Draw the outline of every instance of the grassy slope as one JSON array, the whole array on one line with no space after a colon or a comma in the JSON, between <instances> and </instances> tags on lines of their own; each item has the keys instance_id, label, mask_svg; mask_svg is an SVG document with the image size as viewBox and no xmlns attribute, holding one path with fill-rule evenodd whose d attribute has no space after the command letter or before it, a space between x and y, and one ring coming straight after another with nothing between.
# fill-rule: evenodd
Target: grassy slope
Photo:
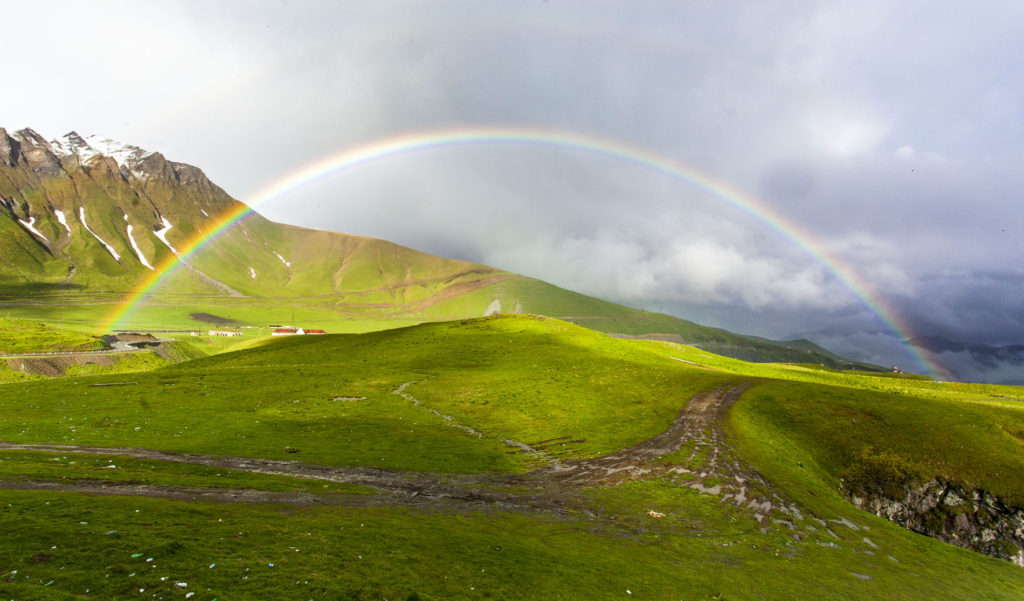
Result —
<instances>
[{"instance_id":1,"label":"grassy slope","mask_svg":"<svg viewBox=\"0 0 1024 601\"><path fill-rule=\"evenodd\" d=\"M1022 387L938 382L914 375L837 371L814 366L774 364L752 364L708 354L699 349L650 342L646 344L671 349L673 356L723 371L766 378L765 382L746 394L730 415L741 441L757 434L759 442L748 449L758 454L758 462L800 464L821 476L823 485L835 490L839 478L862 460L865 451L890 452L921 473L921 478L939 477L986 490L1024 507L1024 391ZM789 452L814 459L809 463L792 457Z\"/></svg>"},{"instance_id":2,"label":"grassy slope","mask_svg":"<svg viewBox=\"0 0 1024 601\"><path fill-rule=\"evenodd\" d=\"M479 322L431 324L386 332L336 336L280 338L254 349L218 355L131 378L139 385L111 390L87 386L92 380L64 379L12 390L0 403L0 410L18 408L18 419L0 425L0 440L70 442L81 444L143 446L178 451L285 458L288 447L301 448L303 461L429 471L522 471L526 466L500 440L512 437L528 442L562 436L587 437L573 452L582 455L601 454L636 443L663 431L682 403L697 390L723 380L715 374L700 372L682 382L674 362L624 342L562 322L525 318L505 318ZM483 439L471 440L442 420L392 393L405 382L416 382L407 391L441 413L458 415L486 433ZM81 416L74 423L49 417L70 411ZM368 397L364 403L335 402L333 397Z\"/></svg>"},{"instance_id":3,"label":"grassy slope","mask_svg":"<svg viewBox=\"0 0 1024 601\"><path fill-rule=\"evenodd\" d=\"M72 330L52 327L40 322L16 319L0 318L0 354L8 354L32 352L82 351L98 350L106 347L100 339Z\"/></svg>"},{"instance_id":4,"label":"grassy slope","mask_svg":"<svg viewBox=\"0 0 1024 601\"><path fill-rule=\"evenodd\" d=\"M801 463L784 450L792 447L813 458L813 472L820 475L824 486L835 490L839 477L846 477L882 453L895 455L909 471L919 473L919 483L937 477L956 482L966 487L983 489L1016 506L1024 506L1024 408L1020 390L1013 391L1019 400L1010 401L981 394L956 397L938 396L919 390L906 394L871 392L840 387L779 382L771 382L751 391L733 414L734 425L745 433L759 432L761 437L758 444L763 459Z\"/></svg>"},{"instance_id":5,"label":"grassy slope","mask_svg":"<svg viewBox=\"0 0 1024 601\"><path fill-rule=\"evenodd\" d=\"M575 451L582 455L603 454L638 442L663 431L678 410L680 403L697 391L724 380L714 373L696 373L684 382L679 378L675 362L626 342L559 321L542 318L510 317L435 324L355 336L301 337L282 339L249 351L220 355L181 366L183 370L205 369L212 373L257 372L271 367L298 375L319 372L324 383L370 374L387 384L377 388L388 393L404 382L417 382L408 391L433 409L466 418L477 428L500 440L511 437L527 442L566 436L588 438ZM630 428L622 427L623 419L630 419Z\"/></svg>"},{"instance_id":6,"label":"grassy slope","mask_svg":"<svg viewBox=\"0 0 1024 601\"><path fill-rule=\"evenodd\" d=\"M1009 446L990 467L982 454L1004 444L1020 423L1018 388L943 385L923 380L840 373L798 366L745 364L674 344L615 340L561 322L521 317L429 325L364 335L294 338L131 376L137 387L89 387L113 378L77 378L0 387L0 440L93 443L286 458L285 446L299 447L301 461L443 471L519 471L530 466L500 443L502 436L529 441L563 435L587 439L570 452L581 457L629 446L662 430L691 393L730 381L760 381L731 411L730 428L739 451L803 506L825 517L846 518L871 527L869 532L836 528L837 535L794 540L781 525L760 533L749 514L660 479L589 491L589 503L613 522L484 511L417 511L399 508L280 508L96 497L86 506L58 493L0 491L0 501L8 505L0 520L13 535L0 549L0 591L18 598L63 599L95 590L108 597L177 594L174 580L185 581L198 598L370 598L686 599L931 599L939 589L946 599L1016 598L1024 583L1019 568L923 538L851 509L833 490L847 455L866 442L1012 496L1023 468ZM3 454L9 477L57 476L44 454ZM390 391L415 379L406 390L423 403L485 433L478 440ZM150 462L136 470L142 478L173 482L175 471ZM94 464L75 469L63 453L67 476L103 477ZM229 485L229 479L210 471L192 475L211 485ZM652 521L642 514L650 506L666 512L669 519ZM338 403L330 397L366 395L366 401ZM47 552L54 560L37 564L28 558ZM940 444L947 439L963 441L964 451ZM704 364L699 368L667 357Z\"/></svg>"}]
</instances>

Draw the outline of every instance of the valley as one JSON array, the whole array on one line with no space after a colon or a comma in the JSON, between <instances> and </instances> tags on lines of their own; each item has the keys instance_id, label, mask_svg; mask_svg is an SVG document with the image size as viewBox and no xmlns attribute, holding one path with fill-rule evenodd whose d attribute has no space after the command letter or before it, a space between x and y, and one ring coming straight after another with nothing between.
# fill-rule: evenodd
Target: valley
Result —
<instances>
[{"instance_id":1,"label":"valley","mask_svg":"<svg viewBox=\"0 0 1024 601\"><path fill-rule=\"evenodd\" d=\"M1024 500L1024 388L948 382L849 361L805 340L772 342L589 297L536 279L479 264L431 256L387 241L273 223L225 194L198 169L134 147L72 135L49 142L31 130L0 131L0 580L0 593L11 599L296 599L838 599L1017 599L1024 588L1024 533L1016 526Z\"/></svg>"}]
</instances>

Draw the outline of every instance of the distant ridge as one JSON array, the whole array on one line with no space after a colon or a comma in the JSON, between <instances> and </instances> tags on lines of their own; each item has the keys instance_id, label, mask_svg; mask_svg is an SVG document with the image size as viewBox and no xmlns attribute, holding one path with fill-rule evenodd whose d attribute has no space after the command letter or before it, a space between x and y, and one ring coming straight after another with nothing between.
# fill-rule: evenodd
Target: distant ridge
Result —
<instances>
[{"instance_id":1,"label":"distant ridge","mask_svg":"<svg viewBox=\"0 0 1024 601\"><path fill-rule=\"evenodd\" d=\"M979 374L988 381L1001 384L1024 385L1024 344L1016 344L999 346L980 343L961 342L940 336L920 336L907 341L912 345L928 350L950 370L952 376L958 379L979 380Z\"/></svg>"}]
</instances>

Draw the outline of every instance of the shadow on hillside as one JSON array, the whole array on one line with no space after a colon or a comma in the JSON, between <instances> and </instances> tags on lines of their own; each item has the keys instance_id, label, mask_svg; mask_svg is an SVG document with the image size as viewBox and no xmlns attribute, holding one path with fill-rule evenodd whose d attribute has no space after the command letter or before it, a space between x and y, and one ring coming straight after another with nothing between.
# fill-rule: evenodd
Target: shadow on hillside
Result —
<instances>
[{"instance_id":1,"label":"shadow on hillside","mask_svg":"<svg viewBox=\"0 0 1024 601\"><path fill-rule=\"evenodd\" d=\"M27 282L11 276L0 275L0 297L15 298L22 298L29 300L41 296L59 295L64 292L76 292L86 288L80 284L72 283L37 282Z\"/></svg>"}]
</instances>

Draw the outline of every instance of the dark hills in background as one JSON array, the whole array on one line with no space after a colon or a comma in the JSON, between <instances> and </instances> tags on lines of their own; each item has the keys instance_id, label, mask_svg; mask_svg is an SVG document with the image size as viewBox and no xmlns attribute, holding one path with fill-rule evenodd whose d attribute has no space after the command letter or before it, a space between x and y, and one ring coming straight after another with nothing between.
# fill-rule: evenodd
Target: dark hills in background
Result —
<instances>
[{"instance_id":1,"label":"dark hills in background","mask_svg":"<svg viewBox=\"0 0 1024 601\"><path fill-rule=\"evenodd\" d=\"M979 371L988 373L988 380L997 383L1005 384L1024 385L1024 345L1014 345L998 346L981 343L960 342L939 336L920 336L909 340L910 344L930 352L958 379L972 380Z\"/></svg>"}]
</instances>

